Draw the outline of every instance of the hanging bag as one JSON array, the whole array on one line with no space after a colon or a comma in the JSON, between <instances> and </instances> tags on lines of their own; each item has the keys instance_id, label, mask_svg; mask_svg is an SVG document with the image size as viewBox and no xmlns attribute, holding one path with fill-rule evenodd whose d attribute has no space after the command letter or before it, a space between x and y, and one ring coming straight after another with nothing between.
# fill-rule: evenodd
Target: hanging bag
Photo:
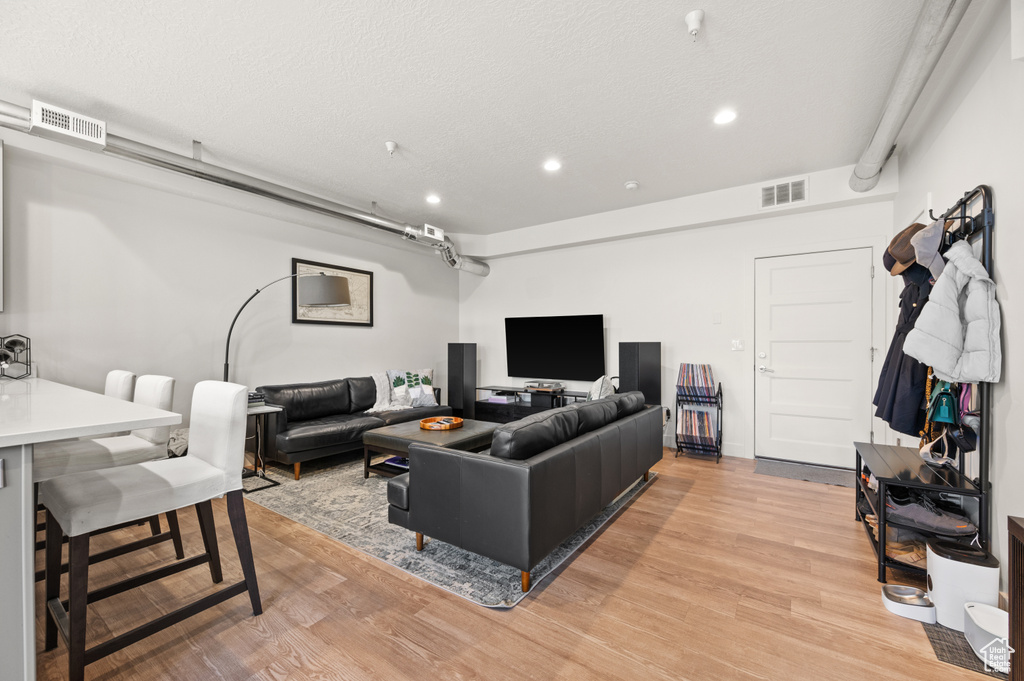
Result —
<instances>
[{"instance_id":1,"label":"hanging bag","mask_svg":"<svg viewBox=\"0 0 1024 681\"><path fill-rule=\"evenodd\" d=\"M954 389L948 381L938 380L933 388L928 412L929 420L936 423L955 424L959 423L959 406L953 395Z\"/></svg>"}]
</instances>

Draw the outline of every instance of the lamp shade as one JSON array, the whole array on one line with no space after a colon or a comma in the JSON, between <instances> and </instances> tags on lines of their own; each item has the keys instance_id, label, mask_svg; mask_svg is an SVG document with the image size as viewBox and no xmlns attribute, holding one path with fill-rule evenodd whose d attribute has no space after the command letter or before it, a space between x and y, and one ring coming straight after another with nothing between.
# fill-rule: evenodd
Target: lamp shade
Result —
<instances>
[{"instance_id":1,"label":"lamp shade","mask_svg":"<svg viewBox=\"0 0 1024 681\"><path fill-rule=\"evenodd\" d=\"M299 276L298 281L298 304L305 306L342 307L351 305L348 278L339 276L329 276L322 273L318 275Z\"/></svg>"}]
</instances>

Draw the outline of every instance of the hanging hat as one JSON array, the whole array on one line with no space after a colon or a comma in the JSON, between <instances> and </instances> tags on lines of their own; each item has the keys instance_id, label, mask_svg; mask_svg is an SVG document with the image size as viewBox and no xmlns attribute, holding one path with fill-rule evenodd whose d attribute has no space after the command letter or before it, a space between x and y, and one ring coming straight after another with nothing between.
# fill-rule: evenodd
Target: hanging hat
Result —
<instances>
[{"instance_id":1,"label":"hanging hat","mask_svg":"<svg viewBox=\"0 0 1024 681\"><path fill-rule=\"evenodd\" d=\"M914 223L897 234L889 244L888 251L897 262L890 270L892 277L900 274L916 261L916 256L914 247L911 242L911 238L920 231L925 229L925 225L918 223Z\"/></svg>"},{"instance_id":2,"label":"hanging hat","mask_svg":"<svg viewBox=\"0 0 1024 681\"><path fill-rule=\"evenodd\" d=\"M932 277L937 280L944 268L944 261L939 252L945 229L944 222L940 219L934 222L912 236L911 241L914 248L917 263L926 267L930 270Z\"/></svg>"}]
</instances>

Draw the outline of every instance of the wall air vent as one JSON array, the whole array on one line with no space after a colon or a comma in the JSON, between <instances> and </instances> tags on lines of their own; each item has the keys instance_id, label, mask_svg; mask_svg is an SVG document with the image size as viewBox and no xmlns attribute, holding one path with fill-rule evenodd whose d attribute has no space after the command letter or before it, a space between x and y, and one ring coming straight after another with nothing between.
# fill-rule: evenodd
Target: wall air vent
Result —
<instances>
[{"instance_id":1,"label":"wall air vent","mask_svg":"<svg viewBox=\"0 0 1024 681\"><path fill-rule=\"evenodd\" d=\"M44 103L33 99L31 110L30 133L93 150L102 150L106 145L106 131L104 122L81 115L65 109Z\"/></svg>"},{"instance_id":2,"label":"wall air vent","mask_svg":"<svg viewBox=\"0 0 1024 681\"><path fill-rule=\"evenodd\" d=\"M778 182L761 187L760 192L761 196L760 203L760 209L766 209L781 208L789 206L795 203L801 203L807 201L808 197L807 185L809 180L806 177L788 181Z\"/></svg>"},{"instance_id":3,"label":"wall air vent","mask_svg":"<svg viewBox=\"0 0 1024 681\"><path fill-rule=\"evenodd\" d=\"M442 242L444 241L444 231L440 228L424 223L423 232L424 237Z\"/></svg>"}]
</instances>

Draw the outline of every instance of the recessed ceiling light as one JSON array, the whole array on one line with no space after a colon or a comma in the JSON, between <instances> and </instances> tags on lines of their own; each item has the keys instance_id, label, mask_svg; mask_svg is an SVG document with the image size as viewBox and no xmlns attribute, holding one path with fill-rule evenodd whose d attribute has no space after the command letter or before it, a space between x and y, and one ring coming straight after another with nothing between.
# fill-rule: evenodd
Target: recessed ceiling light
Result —
<instances>
[{"instance_id":1,"label":"recessed ceiling light","mask_svg":"<svg viewBox=\"0 0 1024 681\"><path fill-rule=\"evenodd\" d=\"M555 159L549 159L543 164L543 168L550 172L558 171L561 167L561 163Z\"/></svg>"},{"instance_id":2,"label":"recessed ceiling light","mask_svg":"<svg viewBox=\"0 0 1024 681\"><path fill-rule=\"evenodd\" d=\"M737 116L736 111L729 109L723 109L716 114L713 120L716 124L723 125L731 122L735 120Z\"/></svg>"},{"instance_id":3,"label":"recessed ceiling light","mask_svg":"<svg viewBox=\"0 0 1024 681\"><path fill-rule=\"evenodd\" d=\"M438 204L441 200L439 196L435 194L430 194L426 196L426 201L431 204Z\"/></svg>"}]
</instances>

